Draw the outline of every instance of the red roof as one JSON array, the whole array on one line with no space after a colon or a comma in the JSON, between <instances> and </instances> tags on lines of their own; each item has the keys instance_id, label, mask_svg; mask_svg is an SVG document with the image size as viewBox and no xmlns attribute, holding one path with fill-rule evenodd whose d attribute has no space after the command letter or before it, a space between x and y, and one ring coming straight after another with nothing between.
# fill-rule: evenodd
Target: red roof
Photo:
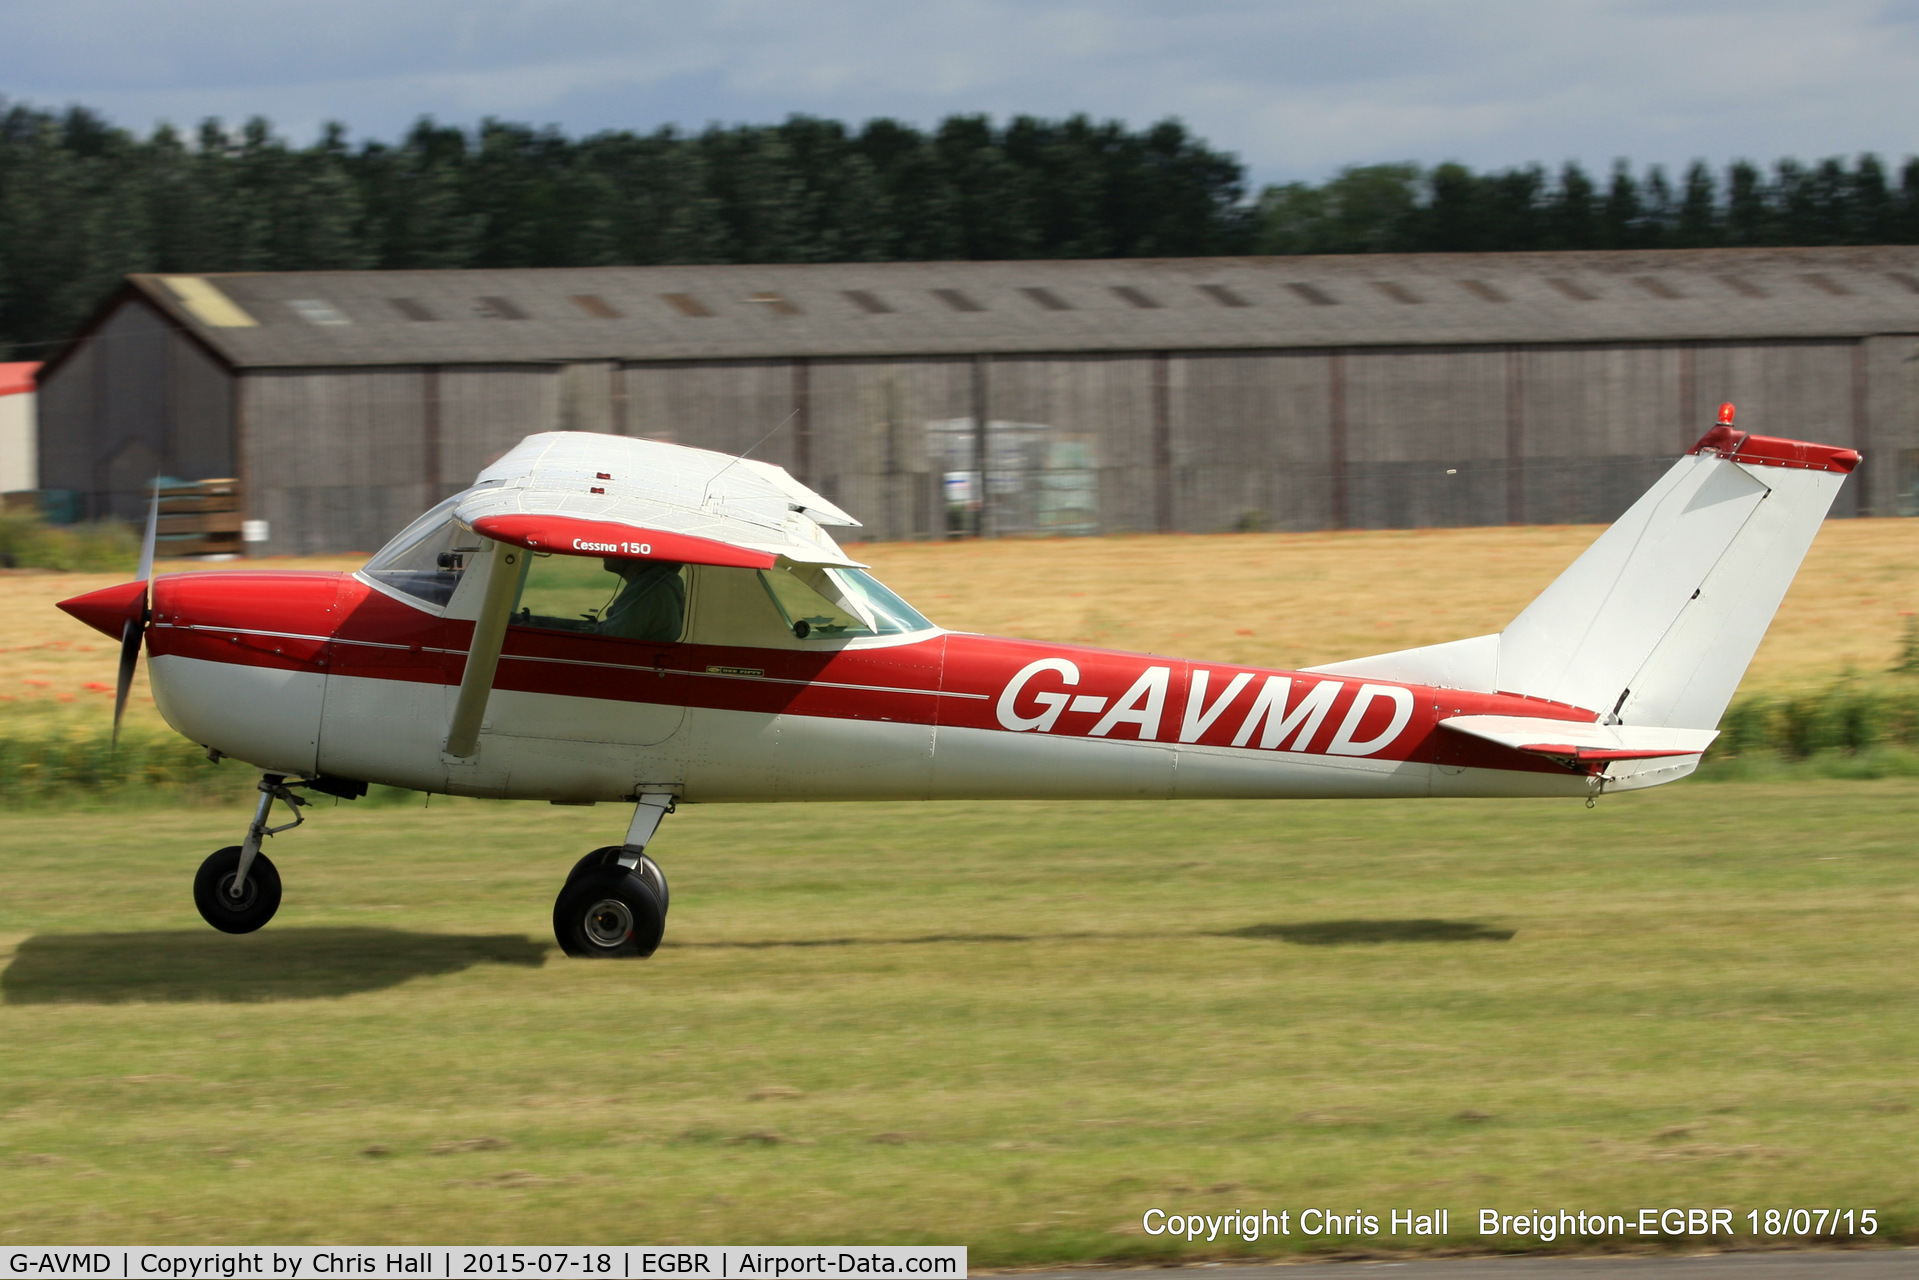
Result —
<instances>
[{"instance_id":1,"label":"red roof","mask_svg":"<svg viewBox=\"0 0 1919 1280\"><path fill-rule=\"evenodd\" d=\"M41 362L0 362L0 395L6 395L36 392L35 376L41 367Z\"/></svg>"}]
</instances>

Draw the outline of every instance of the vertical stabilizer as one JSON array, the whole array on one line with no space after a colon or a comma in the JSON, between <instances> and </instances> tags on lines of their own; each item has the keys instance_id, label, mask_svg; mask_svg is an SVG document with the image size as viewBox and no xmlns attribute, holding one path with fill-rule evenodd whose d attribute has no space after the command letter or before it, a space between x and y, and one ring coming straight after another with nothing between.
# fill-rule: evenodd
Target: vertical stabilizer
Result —
<instances>
[{"instance_id":1,"label":"vertical stabilizer","mask_svg":"<svg viewBox=\"0 0 1919 1280\"><path fill-rule=\"evenodd\" d=\"M1594 709L1606 722L1702 729L1715 728L1858 453L1851 450L1750 435L1731 428L1729 405L1719 426L1709 433L1500 634L1497 687L1501 689Z\"/></svg>"}]
</instances>

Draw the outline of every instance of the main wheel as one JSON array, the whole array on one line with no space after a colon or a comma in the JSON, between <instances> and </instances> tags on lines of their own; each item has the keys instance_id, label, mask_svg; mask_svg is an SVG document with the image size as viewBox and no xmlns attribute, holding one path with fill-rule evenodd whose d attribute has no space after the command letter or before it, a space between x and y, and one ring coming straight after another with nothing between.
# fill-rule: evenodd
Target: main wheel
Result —
<instances>
[{"instance_id":1,"label":"main wheel","mask_svg":"<svg viewBox=\"0 0 1919 1280\"><path fill-rule=\"evenodd\" d=\"M670 890L662 868L649 855L641 854L637 866L627 869L647 880L659 902L662 912L670 911ZM582 857L568 873L567 880L569 884L585 872L597 867L617 864L618 857L627 852L626 846L604 846Z\"/></svg>"},{"instance_id":2,"label":"main wheel","mask_svg":"<svg viewBox=\"0 0 1919 1280\"><path fill-rule=\"evenodd\" d=\"M617 864L589 868L567 882L558 895L554 909L554 932L563 951L570 956L593 958L647 957L658 948L664 931L665 911L645 878Z\"/></svg>"},{"instance_id":3,"label":"main wheel","mask_svg":"<svg viewBox=\"0 0 1919 1280\"><path fill-rule=\"evenodd\" d=\"M235 899L230 892L239 867L241 849L238 845L216 850L202 863L195 876L193 893L196 906L204 919L216 929L233 934L249 933L260 929L274 917L281 902L282 884L276 868L264 853L257 854L250 867L241 896Z\"/></svg>"}]
</instances>

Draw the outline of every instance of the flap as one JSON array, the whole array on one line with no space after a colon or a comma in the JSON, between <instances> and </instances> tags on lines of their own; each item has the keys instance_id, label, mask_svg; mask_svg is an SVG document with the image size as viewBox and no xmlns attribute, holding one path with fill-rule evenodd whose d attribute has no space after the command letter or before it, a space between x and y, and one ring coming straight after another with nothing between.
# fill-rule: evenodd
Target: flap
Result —
<instances>
[{"instance_id":1,"label":"flap","mask_svg":"<svg viewBox=\"0 0 1919 1280\"><path fill-rule=\"evenodd\" d=\"M1441 727L1530 754L1567 761L1600 763L1702 754L1718 734L1717 730L1685 729L1644 726L1615 725L1526 717L1480 715L1454 717L1440 721Z\"/></svg>"}]
</instances>

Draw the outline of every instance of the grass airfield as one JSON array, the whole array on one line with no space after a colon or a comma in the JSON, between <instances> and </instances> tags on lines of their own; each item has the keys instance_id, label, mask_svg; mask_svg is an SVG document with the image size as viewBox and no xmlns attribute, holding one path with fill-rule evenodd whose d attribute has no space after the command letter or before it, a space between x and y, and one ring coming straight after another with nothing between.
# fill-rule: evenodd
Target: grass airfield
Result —
<instances>
[{"instance_id":1,"label":"grass airfield","mask_svg":"<svg viewBox=\"0 0 1919 1280\"><path fill-rule=\"evenodd\" d=\"M1139 1231L1141 1212L1451 1207L1455 1238L1417 1246L1478 1248L1473 1212L1712 1205L1755 1207L1877 1208L1882 1240L1919 1240L1919 991L1912 964L1919 886L1911 824L1919 781L1839 782L1783 776L1565 802L690 807L669 820L656 847L675 888L666 946L645 964L596 965L559 956L547 920L560 877L582 851L620 838L624 811L450 801L329 806L268 847L287 882L286 906L265 932L236 940L207 929L190 905L190 875L207 850L237 841L248 812L236 806L59 805L0 815L0 1242L966 1242L975 1267L1391 1248L1393 1238L1172 1244ZM1527 528L861 547L881 577L945 625L1238 662L1297 666L1498 629L1598 532ZM1787 690L1894 664L1919 603L1919 520L1828 523L1744 687ZM50 607L121 576L0 573L0 711L11 734L99 733L109 719L115 646ZM129 719L158 725L142 681Z\"/></svg>"},{"instance_id":2,"label":"grass airfield","mask_svg":"<svg viewBox=\"0 0 1919 1280\"><path fill-rule=\"evenodd\" d=\"M644 964L571 962L551 945L547 916L560 876L581 850L619 837L623 812L472 802L328 809L270 846L289 888L280 917L260 935L229 939L200 924L187 893L192 867L245 822L240 808L15 812L0 824L0 1241L30 1242L966 1242L977 1266L1391 1248L1391 1239L1169 1245L1140 1233L1141 1212L1452 1207L1453 1246L1472 1246L1475 1210L1696 1205L1876 1207L1884 1241L1919 1237L1919 995L1911 960L1919 907L1911 824L1919 783L1706 784L1576 802L1073 804L691 807L670 819L656 848L675 886L667 945Z\"/></svg>"}]
</instances>

